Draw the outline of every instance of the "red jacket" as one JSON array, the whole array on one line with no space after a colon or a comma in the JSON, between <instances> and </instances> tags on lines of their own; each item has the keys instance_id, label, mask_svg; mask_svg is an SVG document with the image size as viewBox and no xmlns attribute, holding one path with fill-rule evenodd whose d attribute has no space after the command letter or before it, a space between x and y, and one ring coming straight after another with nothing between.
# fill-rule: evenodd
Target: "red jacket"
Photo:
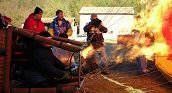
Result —
<instances>
[{"instance_id":1,"label":"red jacket","mask_svg":"<svg viewBox=\"0 0 172 93\"><path fill-rule=\"evenodd\" d=\"M23 28L26 29L32 30L39 33L43 31L47 31L45 29L44 23L40 20L36 20L34 17L34 15L32 12L25 21L24 26Z\"/></svg>"}]
</instances>

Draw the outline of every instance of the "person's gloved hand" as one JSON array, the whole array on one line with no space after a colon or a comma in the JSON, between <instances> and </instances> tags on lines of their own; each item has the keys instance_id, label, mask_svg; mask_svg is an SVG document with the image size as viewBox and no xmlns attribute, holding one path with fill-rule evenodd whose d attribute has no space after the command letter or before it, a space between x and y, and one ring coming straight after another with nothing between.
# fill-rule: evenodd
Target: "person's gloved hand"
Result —
<instances>
[{"instance_id":1,"label":"person's gloved hand","mask_svg":"<svg viewBox=\"0 0 172 93\"><path fill-rule=\"evenodd\" d=\"M60 82L63 83L76 82L79 80L78 76L71 76L69 72L65 71L64 73L65 73L63 77L63 78L60 79ZM83 78L81 76L81 80L83 80Z\"/></svg>"},{"instance_id":2,"label":"person's gloved hand","mask_svg":"<svg viewBox=\"0 0 172 93\"><path fill-rule=\"evenodd\" d=\"M62 79L67 79L67 80L71 79L70 73L66 71L64 71L64 75Z\"/></svg>"}]
</instances>

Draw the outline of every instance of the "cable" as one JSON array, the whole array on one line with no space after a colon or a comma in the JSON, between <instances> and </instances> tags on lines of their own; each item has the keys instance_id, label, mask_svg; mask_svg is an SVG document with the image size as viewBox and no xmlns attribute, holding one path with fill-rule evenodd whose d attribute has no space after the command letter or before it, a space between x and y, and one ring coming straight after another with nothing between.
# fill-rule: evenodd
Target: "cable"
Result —
<instances>
[{"instance_id":1,"label":"cable","mask_svg":"<svg viewBox=\"0 0 172 93\"><path fill-rule=\"evenodd\" d=\"M134 77L145 75L148 75L156 72L160 72L157 70L149 72L148 73L142 74L135 76ZM122 74L130 74L126 72L136 72L136 70L130 70L132 71L121 72L117 75Z\"/></svg>"},{"instance_id":2,"label":"cable","mask_svg":"<svg viewBox=\"0 0 172 93\"><path fill-rule=\"evenodd\" d=\"M107 24L113 17L111 15L111 18L104 24ZM121 5L124 5L127 1L128 0L124 1L125 2ZM121 8L117 8L119 9L115 12L117 13ZM115 8L113 6L113 9L111 11ZM120 0L116 1L119 2L119 1ZM107 17L106 16L106 18L107 18ZM105 21L105 20L104 19L104 21Z\"/></svg>"},{"instance_id":3,"label":"cable","mask_svg":"<svg viewBox=\"0 0 172 93\"><path fill-rule=\"evenodd\" d=\"M109 28L115 24L123 18L126 16L124 16L118 19L118 20L108 27ZM143 3L145 1L143 0L141 3ZM129 14L132 10L128 12ZM135 6L138 7L140 5Z\"/></svg>"},{"instance_id":4,"label":"cable","mask_svg":"<svg viewBox=\"0 0 172 93\"><path fill-rule=\"evenodd\" d=\"M151 88L159 86L164 85L170 82L163 82L165 83L158 84L151 86L148 87ZM142 90L145 90L147 88L142 88Z\"/></svg>"},{"instance_id":5,"label":"cable","mask_svg":"<svg viewBox=\"0 0 172 93\"><path fill-rule=\"evenodd\" d=\"M141 77L147 75L152 74L158 72L157 70L155 71L154 71L147 73L135 76L125 77L121 79L135 78ZM95 74L94 75L96 76L102 72L100 71L99 71ZM114 75L117 76L121 76L119 75ZM162 76L161 74L160 77ZM91 72L90 71L90 73L91 73ZM120 72L120 74L121 74L121 73ZM157 77L157 79L158 79L158 78Z\"/></svg>"}]
</instances>

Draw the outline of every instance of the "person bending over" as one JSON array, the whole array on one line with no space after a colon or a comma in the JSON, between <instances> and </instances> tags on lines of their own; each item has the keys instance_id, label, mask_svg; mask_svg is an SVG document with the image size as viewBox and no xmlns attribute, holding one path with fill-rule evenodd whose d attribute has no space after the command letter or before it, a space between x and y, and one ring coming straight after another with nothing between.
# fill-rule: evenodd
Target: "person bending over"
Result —
<instances>
[{"instance_id":1,"label":"person bending over","mask_svg":"<svg viewBox=\"0 0 172 93\"><path fill-rule=\"evenodd\" d=\"M32 61L29 62L25 65L24 70L24 78L29 85L33 87L46 87L55 85L59 83L61 83L68 82L72 80L72 77L70 75L68 67L67 67L58 59L54 56L51 49L51 45L44 43L36 42L36 41L32 43ZM39 35L42 36L49 38L51 38L49 32L43 31L42 33L41 31ZM75 80L77 80L76 77Z\"/></svg>"}]
</instances>

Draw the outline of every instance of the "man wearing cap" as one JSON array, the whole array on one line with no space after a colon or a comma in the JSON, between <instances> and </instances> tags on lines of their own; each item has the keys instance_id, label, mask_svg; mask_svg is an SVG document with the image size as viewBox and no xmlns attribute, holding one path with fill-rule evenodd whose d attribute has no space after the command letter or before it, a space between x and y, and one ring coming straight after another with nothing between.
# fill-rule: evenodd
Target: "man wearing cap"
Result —
<instances>
[{"instance_id":1,"label":"man wearing cap","mask_svg":"<svg viewBox=\"0 0 172 93\"><path fill-rule=\"evenodd\" d=\"M106 69L108 66L107 61L107 57L106 53L104 40L103 35L104 32L105 34L108 30L104 25L103 27L102 22L99 18L98 20L97 14L93 14L95 13L91 14L90 20L91 20L88 24L83 27L85 28L83 28L86 33L87 31L87 41L88 45L92 45L94 48L93 52L94 51L96 51L95 55L93 55L95 59L100 59L99 62L99 64L98 65L101 70L101 73L105 75L106 75L110 74L106 71Z\"/></svg>"},{"instance_id":2,"label":"man wearing cap","mask_svg":"<svg viewBox=\"0 0 172 93\"><path fill-rule=\"evenodd\" d=\"M45 27L43 22L41 20L43 12L43 10L41 8L37 7L36 7L33 14L32 12L25 21L24 26L24 27L22 28L31 30L37 33L39 33L43 31L45 31Z\"/></svg>"}]
</instances>

